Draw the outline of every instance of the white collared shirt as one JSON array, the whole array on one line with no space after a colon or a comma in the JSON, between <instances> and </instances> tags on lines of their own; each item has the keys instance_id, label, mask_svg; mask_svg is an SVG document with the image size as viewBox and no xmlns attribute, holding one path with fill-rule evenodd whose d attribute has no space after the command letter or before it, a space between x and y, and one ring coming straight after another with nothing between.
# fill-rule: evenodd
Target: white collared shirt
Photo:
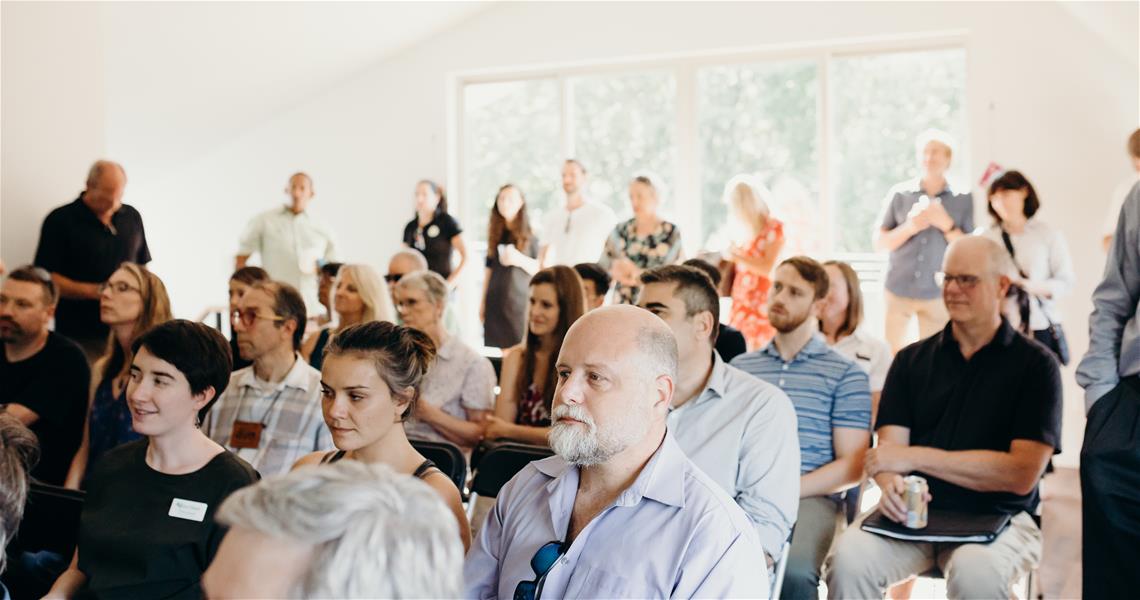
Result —
<instances>
[{"instance_id":1,"label":"white collared shirt","mask_svg":"<svg viewBox=\"0 0 1140 600\"><path fill-rule=\"evenodd\" d=\"M587 199L581 206L571 212L567 210L564 202L548 209L543 219L542 244L548 248L546 262L547 266L558 265L572 266L579 263L596 263L603 252L606 240L617 222L614 212L606 205Z\"/></svg>"},{"instance_id":2,"label":"white collared shirt","mask_svg":"<svg viewBox=\"0 0 1140 600\"><path fill-rule=\"evenodd\" d=\"M668 413L668 425L678 444L691 461L731 496L750 518L766 552L776 560L797 516L799 500L800 454L796 415L792 403L780 389L727 364L714 351L714 365L705 389L697 397Z\"/></svg>"},{"instance_id":3,"label":"white collared shirt","mask_svg":"<svg viewBox=\"0 0 1140 600\"><path fill-rule=\"evenodd\" d=\"M259 254L262 266L274 280L285 282L295 287L306 301L307 309L311 315L322 309L317 296L318 285L317 266L318 261L332 262L337 259L334 239L330 228L307 212L296 214L287 206L282 206L264 212L252 218L241 236L238 255L243 256Z\"/></svg>"},{"instance_id":4,"label":"white collared shirt","mask_svg":"<svg viewBox=\"0 0 1140 600\"><path fill-rule=\"evenodd\" d=\"M668 432L665 439L631 485L581 531L544 578L542 596L548 598L766 598L770 591L760 543L746 515L717 484L707 477L684 454ZM536 551L550 541L565 541L579 484L579 467L571 466L558 455L529 464L502 488L485 524L469 552L464 566L465 598L511 598L518 583L536 579L530 562Z\"/></svg>"}]
</instances>

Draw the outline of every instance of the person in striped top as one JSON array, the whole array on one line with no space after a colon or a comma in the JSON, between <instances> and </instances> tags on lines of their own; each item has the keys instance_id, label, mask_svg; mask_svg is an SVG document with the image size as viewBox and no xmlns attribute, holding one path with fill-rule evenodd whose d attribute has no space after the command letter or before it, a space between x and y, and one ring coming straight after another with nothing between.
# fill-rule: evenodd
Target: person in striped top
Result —
<instances>
[{"instance_id":1,"label":"person in striped top","mask_svg":"<svg viewBox=\"0 0 1140 600\"><path fill-rule=\"evenodd\" d=\"M741 355L732 361L732 365L781 389L790 399L796 411L801 455L800 502L781 598L816 598L822 564L837 532L844 522L842 492L860 483L864 455L870 443L871 396L868 376L857 364L829 347L818 330L818 317L828 294L829 278L823 266L809 257L797 256L783 261L776 269L768 301L769 320L777 332L773 341L761 349Z\"/></svg>"}]
</instances>

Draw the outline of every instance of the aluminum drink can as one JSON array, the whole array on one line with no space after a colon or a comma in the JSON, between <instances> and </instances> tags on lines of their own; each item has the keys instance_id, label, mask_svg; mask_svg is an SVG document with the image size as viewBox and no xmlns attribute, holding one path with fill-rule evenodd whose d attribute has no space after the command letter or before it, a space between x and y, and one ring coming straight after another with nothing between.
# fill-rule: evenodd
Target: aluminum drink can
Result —
<instances>
[{"instance_id":1,"label":"aluminum drink can","mask_svg":"<svg viewBox=\"0 0 1140 600\"><path fill-rule=\"evenodd\" d=\"M921 529L926 527L928 523L928 508L926 497L928 490L928 484L923 477L911 475L904 478L904 498L907 508L905 527L913 529Z\"/></svg>"}]
</instances>

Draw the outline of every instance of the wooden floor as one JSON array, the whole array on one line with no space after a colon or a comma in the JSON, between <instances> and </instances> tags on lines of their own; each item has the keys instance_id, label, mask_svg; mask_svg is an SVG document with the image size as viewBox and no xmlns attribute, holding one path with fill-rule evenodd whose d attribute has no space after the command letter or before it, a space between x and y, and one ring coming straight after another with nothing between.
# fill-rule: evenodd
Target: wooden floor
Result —
<instances>
[{"instance_id":1,"label":"wooden floor","mask_svg":"<svg viewBox=\"0 0 1140 600\"><path fill-rule=\"evenodd\" d=\"M1042 563L1039 572L1040 592L1048 599L1079 599L1081 595L1081 495L1079 473L1076 469L1058 469L1045 478L1043 493L1043 521L1044 545Z\"/></svg>"}]
</instances>

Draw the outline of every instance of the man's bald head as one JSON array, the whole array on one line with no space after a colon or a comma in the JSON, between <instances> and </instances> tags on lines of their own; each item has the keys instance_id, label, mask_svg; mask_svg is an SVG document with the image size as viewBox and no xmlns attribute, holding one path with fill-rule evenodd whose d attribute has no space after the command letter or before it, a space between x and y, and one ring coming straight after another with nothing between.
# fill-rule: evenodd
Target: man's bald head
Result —
<instances>
[{"instance_id":1,"label":"man's bald head","mask_svg":"<svg viewBox=\"0 0 1140 600\"><path fill-rule=\"evenodd\" d=\"M403 275L414 271L427 270L428 266L427 261L421 253L415 250L407 249L402 249L394 255L390 260L388 270L388 275Z\"/></svg>"},{"instance_id":2,"label":"man's bald head","mask_svg":"<svg viewBox=\"0 0 1140 600\"><path fill-rule=\"evenodd\" d=\"M567 343L573 336L590 336L591 342L602 343L636 352L639 363L644 369L641 375L650 380L663 375L675 380L678 366L678 353L676 340L673 333L663 321L651 313L631 305L614 305L600 308L587 313L572 325L566 336Z\"/></svg>"},{"instance_id":3,"label":"man's bald head","mask_svg":"<svg viewBox=\"0 0 1140 600\"><path fill-rule=\"evenodd\" d=\"M961 237L949 244L943 259L943 270L947 272L953 271L950 267L960 264L967 264L976 265L979 270L995 276L1012 276L1012 267L1008 252L1002 245L990 238L977 235L969 235Z\"/></svg>"}]
</instances>

